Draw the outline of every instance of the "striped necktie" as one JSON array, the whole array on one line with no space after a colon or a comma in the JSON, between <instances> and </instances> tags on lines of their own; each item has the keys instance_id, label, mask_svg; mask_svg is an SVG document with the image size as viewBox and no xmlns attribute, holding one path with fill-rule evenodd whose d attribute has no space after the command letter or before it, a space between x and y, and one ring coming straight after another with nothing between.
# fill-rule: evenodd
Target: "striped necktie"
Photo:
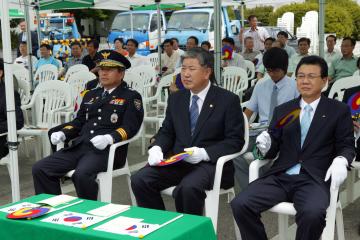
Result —
<instances>
[{"instance_id":1,"label":"striped necktie","mask_svg":"<svg viewBox=\"0 0 360 240\"><path fill-rule=\"evenodd\" d=\"M200 98L196 95L193 95L192 97L192 101L191 106L189 111L190 115L190 121L191 131L191 135L193 135L195 128L196 124L199 114L199 108L197 102L197 100Z\"/></svg>"}]
</instances>

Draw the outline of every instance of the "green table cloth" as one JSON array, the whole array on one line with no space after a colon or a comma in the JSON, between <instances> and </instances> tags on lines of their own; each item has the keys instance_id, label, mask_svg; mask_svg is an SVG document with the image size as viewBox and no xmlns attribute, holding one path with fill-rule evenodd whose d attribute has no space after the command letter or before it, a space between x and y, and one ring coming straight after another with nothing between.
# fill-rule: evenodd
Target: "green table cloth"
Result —
<instances>
[{"instance_id":1,"label":"green table cloth","mask_svg":"<svg viewBox=\"0 0 360 240\"><path fill-rule=\"evenodd\" d=\"M119 216L123 216L135 218L143 218L145 223L162 224L179 215L179 213L173 212L156 210L137 207L131 207L130 210L123 212L96 224L84 229L59 225L45 222L41 222L41 220L63 211L71 211L81 213L85 213L90 210L106 205L106 203L88 200L84 200L84 202L62 209L32 220L14 220L6 218L6 213L0 211L0 239L3 240L83 240L113 239L120 240L133 240L138 238L134 237L93 230L96 227ZM178 240L182 239L191 240L198 240L202 239L211 240L216 238L210 218L199 216L183 214L184 216L173 222L145 236L143 240ZM33 203L53 196L46 194L41 194L17 202L29 202ZM17 204L18 203L13 203L0 207L0 208Z\"/></svg>"}]
</instances>

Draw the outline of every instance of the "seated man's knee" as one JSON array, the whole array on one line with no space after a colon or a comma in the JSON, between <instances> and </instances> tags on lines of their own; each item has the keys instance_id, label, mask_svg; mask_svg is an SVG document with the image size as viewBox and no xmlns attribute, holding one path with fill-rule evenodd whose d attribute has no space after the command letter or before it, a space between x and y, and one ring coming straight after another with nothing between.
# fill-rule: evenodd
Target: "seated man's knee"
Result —
<instances>
[{"instance_id":1,"label":"seated man's knee","mask_svg":"<svg viewBox=\"0 0 360 240\"><path fill-rule=\"evenodd\" d=\"M79 170L75 170L75 171L72 176L72 180L77 182L88 183L88 181L96 178L97 174L87 173L89 172Z\"/></svg>"},{"instance_id":2,"label":"seated man's knee","mask_svg":"<svg viewBox=\"0 0 360 240\"><path fill-rule=\"evenodd\" d=\"M175 197L180 194L181 194L182 197L194 197L196 196L205 199L206 197L205 189L201 189L201 188L193 184L186 184L182 183L176 187L176 189L174 193L174 197Z\"/></svg>"},{"instance_id":3,"label":"seated man's knee","mask_svg":"<svg viewBox=\"0 0 360 240\"><path fill-rule=\"evenodd\" d=\"M131 182L131 186L133 189L144 184L143 178L140 175L138 171L137 174L136 172L133 176L132 174L130 178Z\"/></svg>"},{"instance_id":4,"label":"seated man's knee","mask_svg":"<svg viewBox=\"0 0 360 240\"><path fill-rule=\"evenodd\" d=\"M316 224L325 223L326 213L326 209L322 208L317 208L309 206L306 206L306 208L298 211L296 217L297 219L300 218L308 224Z\"/></svg>"},{"instance_id":5,"label":"seated man's knee","mask_svg":"<svg viewBox=\"0 0 360 240\"><path fill-rule=\"evenodd\" d=\"M32 174L33 176L40 175L38 174L42 171L41 164L38 163L40 162L36 162L32 167Z\"/></svg>"},{"instance_id":6,"label":"seated man's knee","mask_svg":"<svg viewBox=\"0 0 360 240\"><path fill-rule=\"evenodd\" d=\"M242 195L241 194L236 197L236 198L232 200L230 204L232 209L233 213L238 215L246 211L251 208L250 204L250 200L246 198Z\"/></svg>"}]
</instances>

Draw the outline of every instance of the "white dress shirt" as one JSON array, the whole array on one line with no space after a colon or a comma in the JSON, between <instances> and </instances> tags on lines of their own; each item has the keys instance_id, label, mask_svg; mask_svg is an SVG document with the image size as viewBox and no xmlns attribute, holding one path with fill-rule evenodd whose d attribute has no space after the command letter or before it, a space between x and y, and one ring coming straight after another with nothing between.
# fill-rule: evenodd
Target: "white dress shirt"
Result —
<instances>
[{"instance_id":1,"label":"white dress shirt","mask_svg":"<svg viewBox=\"0 0 360 240\"><path fill-rule=\"evenodd\" d=\"M211 85L211 82L209 81L208 85L200 92L198 94L194 94L194 93L190 91L191 93L190 99L190 103L189 108L191 107L192 100L192 96L195 95L196 95L200 98L197 101L199 112L200 115L201 111L201 110L205 99Z\"/></svg>"},{"instance_id":2,"label":"white dress shirt","mask_svg":"<svg viewBox=\"0 0 360 240\"><path fill-rule=\"evenodd\" d=\"M310 113L311 121L311 123L314 116L316 109L319 103L321 97L319 97L319 98L309 104L311 106L312 110ZM303 110L308 103L307 103L302 99L301 98L300 105L301 109L300 116L300 123L301 121L301 120L304 114L304 110Z\"/></svg>"}]
</instances>

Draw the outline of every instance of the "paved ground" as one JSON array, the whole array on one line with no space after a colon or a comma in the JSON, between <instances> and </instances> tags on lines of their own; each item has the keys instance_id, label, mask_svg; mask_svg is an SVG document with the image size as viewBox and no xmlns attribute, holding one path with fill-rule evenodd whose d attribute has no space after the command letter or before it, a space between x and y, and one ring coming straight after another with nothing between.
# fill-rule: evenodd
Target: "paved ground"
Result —
<instances>
[{"instance_id":1,"label":"paved ground","mask_svg":"<svg viewBox=\"0 0 360 240\"><path fill-rule=\"evenodd\" d=\"M21 198L28 197L34 194L31 172L31 165L35 162L34 153L30 153L30 157L28 159L23 152L23 148L20 146L19 155L20 156L19 163L20 180L21 194ZM231 211L226 196L221 196L220 205L218 232L218 239L225 240L231 240L235 239L233 221ZM345 235L347 240L353 240L360 239L360 237L357 233L357 227L360 223L360 199L359 199L344 209L344 215ZM130 204L130 199L128 193L128 189L126 181L124 177L119 177L114 179L113 190L113 202L115 203ZM6 167L0 167L0 205L1 205L11 202L11 188L8 173ZM263 221L270 238L277 234L277 218L275 214L269 213L265 213L263 216ZM129 153L129 161L131 165L145 161L146 157L140 155L140 143L136 142L131 147ZM167 208L171 211L174 211L174 205L172 199L166 196L165 200ZM28 142L34 144L33 140Z\"/></svg>"}]
</instances>

